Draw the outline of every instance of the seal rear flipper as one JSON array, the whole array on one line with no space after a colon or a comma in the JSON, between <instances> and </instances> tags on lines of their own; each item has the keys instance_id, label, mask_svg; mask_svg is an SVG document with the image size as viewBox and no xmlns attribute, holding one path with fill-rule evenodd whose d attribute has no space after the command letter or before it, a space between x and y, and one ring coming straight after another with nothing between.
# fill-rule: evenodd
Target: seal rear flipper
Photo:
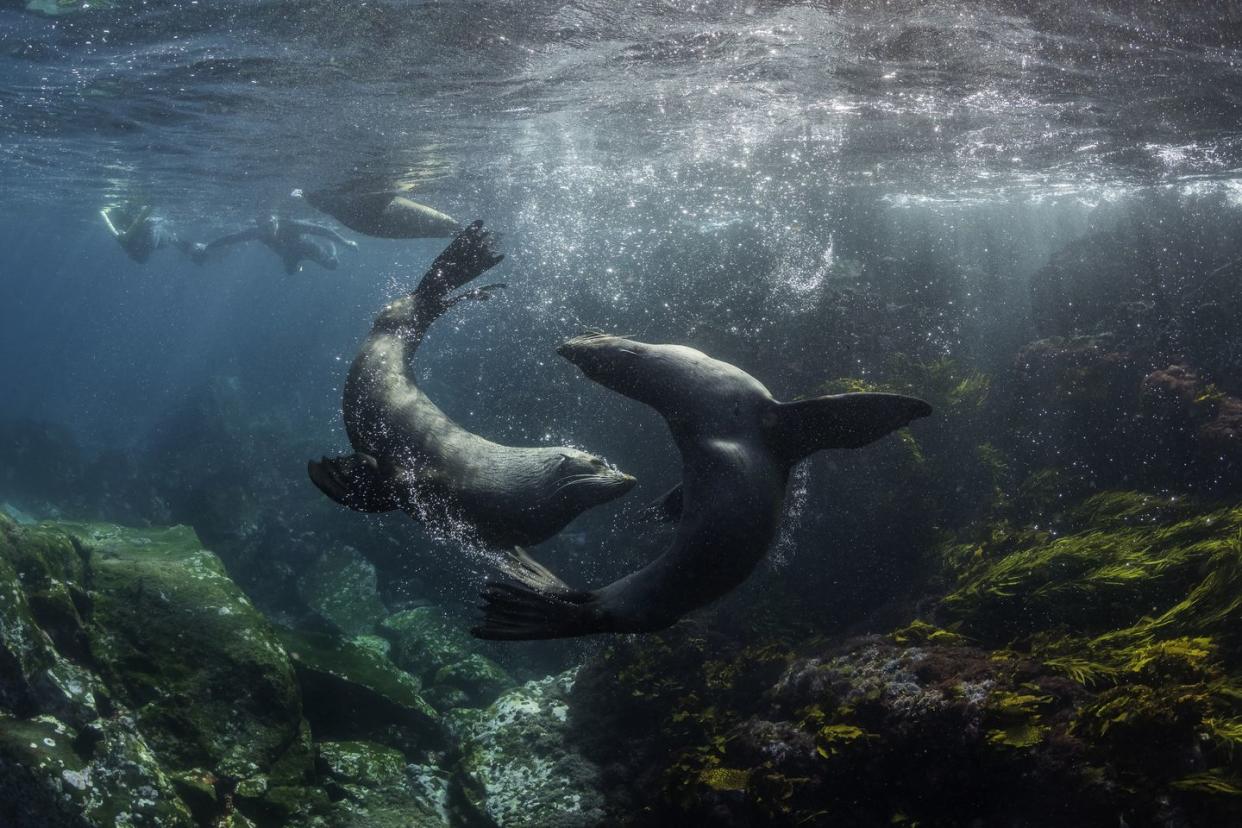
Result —
<instances>
[{"instance_id":1,"label":"seal rear flipper","mask_svg":"<svg viewBox=\"0 0 1242 828\"><path fill-rule=\"evenodd\" d=\"M814 398L786 403L775 403L775 412L770 429L774 445L787 453L791 460L797 461L818 450L834 448L859 448L873 442L916 419L930 415L932 408L926 401L904 395L887 393L850 393Z\"/></svg>"},{"instance_id":2,"label":"seal rear flipper","mask_svg":"<svg viewBox=\"0 0 1242 828\"><path fill-rule=\"evenodd\" d=\"M308 462L308 474L313 483L326 495L336 502L357 511L375 513L395 510L401 507L387 488L374 457L361 453L332 458L324 457L320 460Z\"/></svg>"},{"instance_id":3,"label":"seal rear flipper","mask_svg":"<svg viewBox=\"0 0 1242 828\"><path fill-rule=\"evenodd\" d=\"M472 628L470 633L477 638L495 640L537 640L572 637L603 631L594 610L595 597L592 593L573 589L518 547L498 563L498 568L518 583L489 581L482 592L484 617L483 623Z\"/></svg>"}]
</instances>

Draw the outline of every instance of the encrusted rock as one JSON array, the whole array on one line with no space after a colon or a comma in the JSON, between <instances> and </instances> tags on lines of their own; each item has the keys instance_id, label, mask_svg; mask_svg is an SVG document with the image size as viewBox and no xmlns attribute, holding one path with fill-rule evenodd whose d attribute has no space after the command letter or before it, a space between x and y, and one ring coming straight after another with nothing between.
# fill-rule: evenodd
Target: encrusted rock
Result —
<instances>
[{"instance_id":1,"label":"encrusted rock","mask_svg":"<svg viewBox=\"0 0 1242 828\"><path fill-rule=\"evenodd\" d=\"M298 578L298 592L303 601L321 617L345 635L358 635L368 633L388 614L378 594L376 568L352 547L342 546L324 550Z\"/></svg>"},{"instance_id":2,"label":"encrusted rock","mask_svg":"<svg viewBox=\"0 0 1242 828\"><path fill-rule=\"evenodd\" d=\"M447 810L447 780L433 768L410 764L400 752L384 746L368 742L351 741L347 742L323 742L318 745L318 764L323 784L334 802L329 821L336 828L447 828L449 821Z\"/></svg>"},{"instance_id":3,"label":"encrusted rock","mask_svg":"<svg viewBox=\"0 0 1242 828\"><path fill-rule=\"evenodd\" d=\"M161 759L172 769L207 768L220 775L245 779L261 771L278 758L297 735L303 717L294 672L270 625L225 574L218 557L200 547L193 531L185 527L137 531L104 524L64 526L91 557L93 610L91 648L106 680L125 705L135 710L140 727Z\"/></svg>"},{"instance_id":4,"label":"encrusted rock","mask_svg":"<svg viewBox=\"0 0 1242 828\"><path fill-rule=\"evenodd\" d=\"M362 736L406 749L411 747L434 748L441 746L443 736L436 711L420 696L420 683L374 649L328 635L280 630L280 637L296 668L306 714L317 737L345 738Z\"/></svg>"},{"instance_id":5,"label":"encrusted rock","mask_svg":"<svg viewBox=\"0 0 1242 828\"><path fill-rule=\"evenodd\" d=\"M459 624L453 622L436 606L424 606L391 615L383 621L380 631L392 644L391 656L396 665L421 679L429 701L442 711L458 707L478 707L491 703L503 691L513 686L513 680L504 669L478 651L478 642L465 634Z\"/></svg>"},{"instance_id":6,"label":"encrusted rock","mask_svg":"<svg viewBox=\"0 0 1242 828\"><path fill-rule=\"evenodd\" d=\"M101 828L120 826L155 828L189 828L196 824L133 722L127 717L100 721L79 732L47 715L24 721L0 716L0 824L20 826L50 825Z\"/></svg>"},{"instance_id":7,"label":"encrusted rock","mask_svg":"<svg viewBox=\"0 0 1242 828\"><path fill-rule=\"evenodd\" d=\"M505 828L582 828L603 824L604 815L598 768L565 743L569 728L567 696L572 687L577 670L527 683L506 693L485 710L459 709L448 715L449 728L461 746L462 756L458 774L462 798L478 817Z\"/></svg>"}]
</instances>

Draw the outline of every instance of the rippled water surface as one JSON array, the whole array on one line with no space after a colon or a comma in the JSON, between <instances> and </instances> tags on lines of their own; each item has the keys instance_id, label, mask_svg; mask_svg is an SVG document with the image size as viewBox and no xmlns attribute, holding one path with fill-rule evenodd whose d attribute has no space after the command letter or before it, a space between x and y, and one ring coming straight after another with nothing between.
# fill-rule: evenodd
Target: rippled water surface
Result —
<instances>
[{"instance_id":1,"label":"rippled water surface","mask_svg":"<svg viewBox=\"0 0 1242 828\"><path fill-rule=\"evenodd\" d=\"M444 200L469 203L503 179L523 187L627 187L635 196L677 200L722 219L843 185L866 184L897 195L945 197L1015 188L1043 191L1234 176L1242 163L1242 13L1236 3L1093 2L597 2L139 2L111 0L48 17L9 1L0 12L0 151L7 185L26 195L50 200L83 190L177 200L173 212L210 211L278 198L293 187L344 179L355 172L394 176Z\"/></svg>"}]
</instances>

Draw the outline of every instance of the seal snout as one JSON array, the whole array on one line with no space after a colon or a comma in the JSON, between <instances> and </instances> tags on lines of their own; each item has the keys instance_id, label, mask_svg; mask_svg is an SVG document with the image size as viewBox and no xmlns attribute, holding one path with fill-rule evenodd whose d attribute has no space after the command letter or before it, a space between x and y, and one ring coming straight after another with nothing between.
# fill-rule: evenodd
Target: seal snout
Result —
<instances>
[{"instance_id":1,"label":"seal snout","mask_svg":"<svg viewBox=\"0 0 1242 828\"><path fill-rule=\"evenodd\" d=\"M590 366L600 364L612 345L618 341L617 337L596 331L590 331L568 339L556 349L556 353L586 371Z\"/></svg>"}]
</instances>

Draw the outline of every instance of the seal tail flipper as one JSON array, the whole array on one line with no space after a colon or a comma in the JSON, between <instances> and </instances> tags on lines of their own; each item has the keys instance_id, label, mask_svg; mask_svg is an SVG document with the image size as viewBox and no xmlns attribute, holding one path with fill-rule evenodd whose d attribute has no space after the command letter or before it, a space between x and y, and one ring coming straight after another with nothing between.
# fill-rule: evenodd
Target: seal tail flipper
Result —
<instances>
[{"instance_id":1,"label":"seal tail flipper","mask_svg":"<svg viewBox=\"0 0 1242 828\"><path fill-rule=\"evenodd\" d=\"M483 221L477 220L457 234L449 245L434 261L431 267L423 277L414 293L421 298L444 301L448 293L478 277L501 261L505 255L494 252L494 245L500 240L497 235L483 228Z\"/></svg>"},{"instance_id":2,"label":"seal tail flipper","mask_svg":"<svg viewBox=\"0 0 1242 828\"><path fill-rule=\"evenodd\" d=\"M881 393L848 393L777 404L770 431L775 445L786 452L788 457L795 462L818 450L833 448L859 448L877 440L914 420L931 414L931 406L923 400L899 394Z\"/></svg>"},{"instance_id":3,"label":"seal tail flipper","mask_svg":"<svg viewBox=\"0 0 1242 828\"><path fill-rule=\"evenodd\" d=\"M356 453L332 458L324 457L320 460L308 462L308 473L311 480L323 493L336 502L357 511L374 513L391 511L401 507L386 488L375 458L362 453Z\"/></svg>"},{"instance_id":4,"label":"seal tail flipper","mask_svg":"<svg viewBox=\"0 0 1242 828\"><path fill-rule=\"evenodd\" d=\"M593 608L594 597L591 593L572 589L553 573L518 547L498 562L498 568L517 583L490 581L482 592L484 621L471 629L471 634L478 638L494 640L537 640L572 637L600 631Z\"/></svg>"}]
</instances>

